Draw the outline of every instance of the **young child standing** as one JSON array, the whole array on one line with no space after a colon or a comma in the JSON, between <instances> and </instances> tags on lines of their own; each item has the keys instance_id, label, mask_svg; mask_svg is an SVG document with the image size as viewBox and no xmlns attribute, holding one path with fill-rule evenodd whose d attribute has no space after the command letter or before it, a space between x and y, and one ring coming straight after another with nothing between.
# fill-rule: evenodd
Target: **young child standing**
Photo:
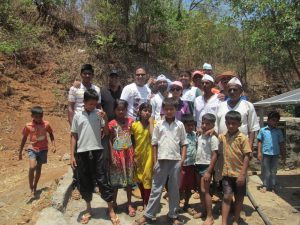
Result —
<instances>
[{"instance_id":1,"label":"young child standing","mask_svg":"<svg viewBox=\"0 0 300 225\"><path fill-rule=\"evenodd\" d=\"M186 157L184 161L183 165L181 169L180 185L179 190L181 194L181 195L184 199L184 203L183 210L187 212L191 215L193 215L196 213L194 209L190 207L189 202L191 195L191 190L195 190L196 186L196 176L194 162L195 164L195 156L197 148L197 136L195 130L195 122L194 118L192 114L183 114L181 120L184 125L187 137L188 144L187 149Z\"/></svg>"},{"instance_id":2,"label":"young child standing","mask_svg":"<svg viewBox=\"0 0 300 225\"><path fill-rule=\"evenodd\" d=\"M151 141L150 126L149 120L151 116L152 112L152 108L151 104L147 103L142 103L139 108L138 116L139 120L134 122L132 125L132 133L134 141L135 151L134 149L135 176L141 193L144 209L148 203L151 190L152 177L153 165L153 157Z\"/></svg>"},{"instance_id":3,"label":"young child standing","mask_svg":"<svg viewBox=\"0 0 300 225\"><path fill-rule=\"evenodd\" d=\"M206 132L214 128L216 118L212 113L207 113L202 116L201 123L201 129L203 133L198 139L198 145L196 155L195 164L197 169L198 175L198 179L200 186L200 196L203 212L201 213L197 213L193 218L201 218L206 216L206 219L203 225L210 225L214 223L212 212L212 198L210 194L210 186L212 174L217 158L218 154L217 154L219 142L217 137L213 135L205 135Z\"/></svg>"},{"instance_id":4,"label":"young child standing","mask_svg":"<svg viewBox=\"0 0 300 225\"><path fill-rule=\"evenodd\" d=\"M133 145L131 139L131 134L133 119L127 117L127 111L128 105L127 101L123 100L116 100L114 107L116 117L117 118L109 122L110 141L111 155L112 163L110 169L110 176L111 184L114 189L114 206L117 206L116 199L117 201L117 196L118 188L126 188L127 192L128 215L133 218L136 214L135 210L132 205L131 199L132 193L132 186L135 185L134 180L134 152Z\"/></svg>"},{"instance_id":5,"label":"young child standing","mask_svg":"<svg viewBox=\"0 0 300 225\"><path fill-rule=\"evenodd\" d=\"M188 143L186 138L186 134L183 123L175 119L176 110L178 102L172 98L165 98L162 104L162 107L165 113L165 118L158 122L154 129L152 139L152 144L154 161L153 176L152 187L149 201L143 217L135 221L135 224L141 225L152 221L159 209L161 196L167 179L169 177L168 185L169 189L169 211L168 216L173 224L180 225L178 224L183 224L178 217L177 210L179 207L179 185L180 171L185 159L187 146ZM182 152L180 155L180 146L182 146Z\"/></svg>"},{"instance_id":6,"label":"young child standing","mask_svg":"<svg viewBox=\"0 0 300 225\"><path fill-rule=\"evenodd\" d=\"M220 146L223 150L224 163L222 172L223 180L222 178L223 193L224 193L222 205L222 225L227 225L227 222L230 210L232 199L234 194L235 201L234 208L234 220L233 225L237 225L240 218L240 214L243 204L244 197L246 193L246 178L249 161L251 150L248 137L239 131L239 127L241 126L241 114L236 111L229 111L225 116L225 123L228 130L227 133L219 135Z\"/></svg>"},{"instance_id":7,"label":"young child standing","mask_svg":"<svg viewBox=\"0 0 300 225\"><path fill-rule=\"evenodd\" d=\"M48 145L47 133L48 133L53 146L52 151L55 154L56 150L54 138L53 131L48 121L43 120L43 110L41 106L36 106L31 108L31 113L32 121L26 124L23 130L22 135L23 135L19 151L19 160L22 160L22 152L27 140L29 135L30 141L30 145L28 149L29 161L29 185L31 192L31 196L34 197L36 193L37 187L38 182L41 175L42 165L47 163Z\"/></svg>"},{"instance_id":8,"label":"young child standing","mask_svg":"<svg viewBox=\"0 0 300 225\"><path fill-rule=\"evenodd\" d=\"M285 163L285 151L283 135L281 129L277 128L277 125L280 119L280 115L277 111L273 111L268 114L267 126L263 127L259 132L257 137L258 141L258 160L262 161L263 177L263 186L260 190L264 193L268 190L275 191L276 180L276 176L278 163L279 154L281 154L283 162Z\"/></svg>"},{"instance_id":9,"label":"young child standing","mask_svg":"<svg viewBox=\"0 0 300 225\"><path fill-rule=\"evenodd\" d=\"M104 135L108 135L107 117L105 113L97 109L96 108L99 98L98 94L94 89L89 89L84 92L84 109L74 115L71 128L71 156L70 161L72 168L77 167L79 191L86 203L86 213L81 218L81 223L84 224L88 223L92 216L92 211L91 204L94 185L93 184L94 178L101 191L101 198L108 203L108 214L113 224L116 225L121 224L113 209L113 190L109 183L106 167L106 163L104 158L103 147L101 143L101 128L103 131Z\"/></svg>"}]
</instances>

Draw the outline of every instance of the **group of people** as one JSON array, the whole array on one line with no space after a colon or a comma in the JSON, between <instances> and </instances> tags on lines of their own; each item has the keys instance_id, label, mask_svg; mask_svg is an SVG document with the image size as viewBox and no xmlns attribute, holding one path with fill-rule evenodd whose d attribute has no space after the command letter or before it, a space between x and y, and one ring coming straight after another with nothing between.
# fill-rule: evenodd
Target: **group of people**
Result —
<instances>
[{"instance_id":1,"label":"group of people","mask_svg":"<svg viewBox=\"0 0 300 225\"><path fill-rule=\"evenodd\" d=\"M159 211L161 197L164 189L168 191L169 207L168 216L172 224L184 224L178 215L179 203L182 196L184 201L183 209L196 218L204 218L203 225L210 225L214 223L212 211L211 182L222 183L223 192L222 213L222 225L227 224L231 204L234 196L234 224L238 224L246 190L246 176L256 132L260 130L258 136L258 158L263 161L264 181L262 191L274 190L278 157L280 153L285 157L282 132L276 126L280 118L278 112L272 112L268 118L268 125L261 130L253 104L249 102L243 91L242 83L234 73L227 71L214 77L211 64L205 63L202 70L180 72L178 78L174 81L161 74L149 83L145 67L139 67L135 70L134 82L122 88L120 82L120 74L115 69L108 74L108 84L101 89L92 83L94 72L92 65L84 64L81 69L81 82L73 84L69 92L68 118L71 129L71 164L74 174L74 187L78 189L86 204L86 211L80 219L83 224L88 223L92 216L91 200L95 186L99 188L102 199L107 202L107 213L113 224L121 224L116 212L118 189L125 188L127 192L127 212L130 217L136 216L136 210L131 200L132 188L137 185L141 192L144 210L143 216L135 220L135 225L151 223ZM35 193L41 170L41 165L47 162L47 131L55 147L53 132L48 122L43 120L43 112L41 107L32 107L32 122L25 125L19 158L22 159L22 151L29 135L31 144L29 154L30 164L29 177L30 189ZM199 192L203 211L197 212L188 205L192 190Z\"/></svg>"}]
</instances>

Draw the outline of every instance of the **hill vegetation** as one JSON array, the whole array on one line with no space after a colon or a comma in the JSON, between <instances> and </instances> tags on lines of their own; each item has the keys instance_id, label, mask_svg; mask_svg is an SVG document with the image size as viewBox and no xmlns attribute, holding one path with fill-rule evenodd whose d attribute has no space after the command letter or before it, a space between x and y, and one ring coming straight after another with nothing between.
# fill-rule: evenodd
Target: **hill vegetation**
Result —
<instances>
[{"instance_id":1,"label":"hill vegetation","mask_svg":"<svg viewBox=\"0 0 300 225\"><path fill-rule=\"evenodd\" d=\"M250 90L259 89L263 82L266 84L275 83L270 89L281 89L279 92L298 86L300 77L299 67L300 13L299 1L289 0L276 1L272 0L248 0L244 1L196 0L189 1L177 0L36 0L1 0L0 9L0 52L7 57L12 57L16 65L23 64L20 56L27 52L36 52L53 54L52 49L56 49L55 53L60 55L54 75L62 82L69 84L76 76L80 62L86 60L96 64L98 77L101 83L103 75L112 67L120 69L123 73L125 83L136 64L144 64L149 67L149 74L154 75L161 73L174 75L181 69L199 69L204 62L213 63L215 74L227 70L235 70ZM67 52L74 52L72 60L68 59ZM82 52L86 55L81 58Z\"/></svg>"}]
</instances>

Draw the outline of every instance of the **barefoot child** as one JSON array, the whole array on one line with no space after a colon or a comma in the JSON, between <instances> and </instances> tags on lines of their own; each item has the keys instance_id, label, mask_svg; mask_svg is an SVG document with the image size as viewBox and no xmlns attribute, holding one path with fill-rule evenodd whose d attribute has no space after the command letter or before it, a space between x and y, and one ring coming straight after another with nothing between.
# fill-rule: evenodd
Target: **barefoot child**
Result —
<instances>
[{"instance_id":1,"label":"barefoot child","mask_svg":"<svg viewBox=\"0 0 300 225\"><path fill-rule=\"evenodd\" d=\"M152 106L148 103L142 103L139 108L138 116L139 120L134 122L132 125L132 133L134 141L135 150L134 151L135 173L136 179L141 193L144 209L148 203L151 190L152 177L153 163L153 157L151 141L150 126L149 120L151 116L152 112Z\"/></svg>"},{"instance_id":2,"label":"barefoot child","mask_svg":"<svg viewBox=\"0 0 300 225\"><path fill-rule=\"evenodd\" d=\"M127 101L123 100L116 100L114 107L116 118L108 123L109 128L110 138L111 157L112 161L110 169L110 178L111 184L114 189L114 206L117 206L117 194L119 188L126 188L127 194L127 205L128 215L133 218L136 214L135 210L132 205L131 199L132 193L132 186L135 185L134 178L134 151L131 139L131 134L133 119L127 117L127 111L128 105Z\"/></svg>"},{"instance_id":3,"label":"barefoot child","mask_svg":"<svg viewBox=\"0 0 300 225\"><path fill-rule=\"evenodd\" d=\"M225 123L228 130L227 133L221 134L219 137L220 145L223 149L223 153L224 163L222 173L223 178L222 181L223 190L222 215L222 225L227 225L233 194L235 199L234 208L234 214L233 225L238 225L240 218L240 214L243 204L244 197L246 193L246 178L249 161L251 150L247 136L240 132L239 128L241 125L241 114L236 111L229 111L225 116Z\"/></svg>"},{"instance_id":4,"label":"barefoot child","mask_svg":"<svg viewBox=\"0 0 300 225\"><path fill-rule=\"evenodd\" d=\"M179 187L180 171L186 155L187 142L185 129L183 123L174 118L175 116L178 102L172 98L165 98L162 104L162 107L165 113L165 117L157 123L154 129L152 139L152 144L154 161L153 176L152 187L149 201L145 211L144 216L137 220L136 220L134 224L139 225L146 224L153 221L152 220L158 212L159 210L161 196L167 179L169 177L168 185L169 189L169 211L168 216L174 225L179 225L183 224L180 220L177 213L179 206ZM182 154L180 154L180 146L182 146Z\"/></svg>"},{"instance_id":5,"label":"barefoot child","mask_svg":"<svg viewBox=\"0 0 300 225\"><path fill-rule=\"evenodd\" d=\"M260 189L264 194L267 190L274 191L276 183L276 177L278 162L279 154L281 154L283 162L285 162L285 152L283 135L281 129L277 128L277 125L280 119L280 114L275 111L268 114L267 126L262 128L259 132L257 137L258 141L258 159L262 162L263 166L263 187Z\"/></svg>"},{"instance_id":6,"label":"barefoot child","mask_svg":"<svg viewBox=\"0 0 300 225\"><path fill-rule=\"evenodd\" d=\"M217 153L219 142L217 137L213 135L206 135L205 133L210 130L214 128L216 118L212 113L207 113L202 116L201 123L201 129L203 133L198 139L198 146L196 154L195 164L197 169L200 188L200 196L203 212L201 213L197 213L193 218L201 218L206 216L206 219L203 225L210 225L214 223L212 212L212 198L210 194L210 186L212 173L217 159Z\"/></svg>"},{"instance_id":7,"label":"barefoot child","mask_svg":"<svg viewBox=\"0 0 300 225\"><path fill-rule=\"evenodd\" d=\"M93 184L94 177L101 192L101 198L108 203L108 214L113 224L116 225L120 224L120 222L114 211L112 206L113 200L113 191L108 181L106 166L103 155L103 147L101 143L101 128L103 128L103 133L108 135L107 118L105 113L96 109L99 98L98 94L94 89L89 89L84 92L84 106L83 110L75 114L72 123L71 131L72 135L71 140L71 157L70 161L72 168L77 167L79 191L86 203L86 213L81 218L81 223L84 224L88 223L92 216L92 211L91 204L94 185Z\"/></svg>"},{"instance_id":8,"label":"barefoot child","mask_svg":"<svg viewBox=\"0 0 300 225\"><path fill-rule=\"evenodd\" d=\"M184 203L183 210L187 212L192 216L196 213L194 209L190 207L189 202L192 193L190 191L195 190L196 186L196 176L194 162L195 164L195 156L197 148L197 136L195 130L195 122L194 118L192 114L183 114L181 120L184 125L186 131L188 144L187 149L186 157L184 161L183 167L181 169L180 185L179 190L181 195L184 199Z\"/></svg>"},{"instance_id":9,"label":"barefoot child","mask_svg":"<svg viewBox=\"0 0 300 225\"><path fill-rule=\"evenodd\" d=\"M29 161L29 186L31 191L31 195L36 195L37 186L39 179L41 175L42 165L47 163L48 144L47 133L48 133L53 146L52 151L54 154L56 151L53 132L51 127L48 121L43 120L43 110L41 106L36 106L31 108L31 112L32 122L27 123L23 130L23 136L20 147L19 152L19 160L22 160L22 152L27 140L28 135L29 136L31 144L28 149Z\"/></svg>"}]
</instances>

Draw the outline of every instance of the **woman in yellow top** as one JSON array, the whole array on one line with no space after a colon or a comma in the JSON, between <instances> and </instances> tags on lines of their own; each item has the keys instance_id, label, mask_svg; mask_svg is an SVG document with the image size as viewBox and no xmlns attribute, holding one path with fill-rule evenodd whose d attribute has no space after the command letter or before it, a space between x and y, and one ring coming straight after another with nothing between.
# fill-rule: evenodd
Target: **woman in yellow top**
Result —
<instances>
[{"instance_id":1,"label":"woman in yellow top","mask_svg":"<svg viewBox=\"0 0 300 225\"><path fill-rule=\"evenodd\" d=\"M150 119L152 112L152 106L148 103L142 103L139 108L139 120L134 122L132 125L132 133L134 141L135 152L134 153L135 171L135 175L141 194L144 206L145 207L148 203L149 197L150 197L152 178L153 159L152 150L150 128Z\"/></svg>"}]
</instances>

